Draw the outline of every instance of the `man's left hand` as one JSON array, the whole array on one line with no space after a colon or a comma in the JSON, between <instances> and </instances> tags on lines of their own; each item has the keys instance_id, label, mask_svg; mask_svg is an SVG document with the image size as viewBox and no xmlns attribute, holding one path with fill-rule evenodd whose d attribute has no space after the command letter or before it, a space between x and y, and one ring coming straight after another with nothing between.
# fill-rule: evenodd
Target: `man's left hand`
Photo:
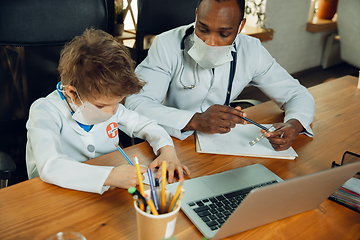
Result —
<instances>
[{"instance_id":1,"label":"man's left hand","mask_svg":"<svg viewBox=\"0 0 360 240\"><path fill-rule=\"evenodd\" d=\"M273 125L276 129L275 131L267 133L265 135L268 139L273 148L277 151L287 150L292 144L298 135L303 129L303 127L299 121L295 119L291 119L284 123L276 123ZM265 130L261 130L262 133L265 133Z\"/></svg>"}]
</instances>

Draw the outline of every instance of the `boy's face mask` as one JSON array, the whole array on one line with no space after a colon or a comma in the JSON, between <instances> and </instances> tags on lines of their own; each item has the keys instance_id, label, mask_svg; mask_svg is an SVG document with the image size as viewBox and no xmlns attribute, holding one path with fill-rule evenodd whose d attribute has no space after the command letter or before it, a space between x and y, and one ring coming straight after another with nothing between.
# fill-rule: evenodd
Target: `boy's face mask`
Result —
<instances>
[{"instance_id":1,"label":"boy's face mask","mask_svg":"<svg viewBox=\"0 0 360 240\"><path fill-rule=\"evenodd\" d=\"M78 107L71 98L72 102L68 104L70 105L74 112L72 116L73 119L85 125L91 125L101 123L106 121L112 117L113 115L106 112L98 108L89 102L88 101L82 102L78 94L77 94L82 104Z\"/></svg>"}]
</instances>

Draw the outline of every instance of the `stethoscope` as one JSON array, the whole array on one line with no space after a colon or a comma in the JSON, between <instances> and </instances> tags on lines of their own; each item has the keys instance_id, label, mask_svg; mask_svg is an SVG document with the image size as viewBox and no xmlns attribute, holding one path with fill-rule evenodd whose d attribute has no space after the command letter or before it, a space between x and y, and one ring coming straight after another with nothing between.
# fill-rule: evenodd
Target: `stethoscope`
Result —
<instances>
[{"instance_id":1,"label":"stethoscope","mask_svg":"<svg viewBox=\"0 0 360 240\"><path fill-rule=\"evenodd\" d=\"M194 26L190 26L186 31L185 34L182 39L180 44L180 48L182 53L182 68L180 74L179 80L184 89L193 89L197 87L199 85L200 81L198 70L198 63L196 63L195 68L195 79L194 84L190 85L186 85L182 82L182 78L185 66L185 55L184 51L185 47L185 39L194 32ZM224 105L225 105L229 106L229 102L231 93L232 86L236 68L236 60L237 54L235 50L231 52L233 59L230 64L230 70L228 87L226 99ZM236 51L236 46L234 43L234 47Z\"/></svg>"}]
</instances>

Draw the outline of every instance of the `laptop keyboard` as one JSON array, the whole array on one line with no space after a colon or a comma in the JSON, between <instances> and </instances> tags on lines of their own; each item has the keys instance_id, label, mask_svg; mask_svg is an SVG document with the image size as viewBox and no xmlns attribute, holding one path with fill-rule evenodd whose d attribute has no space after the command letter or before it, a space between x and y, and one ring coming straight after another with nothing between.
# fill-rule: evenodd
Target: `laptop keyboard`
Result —
<instances>
[{"instance_id":1,"label":"laptop keyboard","mask_svg":"<svg viewBox=\"0 0 360 240\"><path fill-rule=\"evenodd\" d=\"M191 202L187 203L207 225L213 231L218 229L228 218L243 200L252 189L266 186L279 182L274 180L271 181L255 185L244 189L238 190L224 194L213 197L203 199L195 202Z\"/></svg>"}]
</instances>

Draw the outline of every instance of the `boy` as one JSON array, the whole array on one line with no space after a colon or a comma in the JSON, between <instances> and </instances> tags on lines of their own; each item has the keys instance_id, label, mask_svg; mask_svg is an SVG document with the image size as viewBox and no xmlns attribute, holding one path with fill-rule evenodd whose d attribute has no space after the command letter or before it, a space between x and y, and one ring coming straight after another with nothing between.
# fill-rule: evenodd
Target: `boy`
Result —
<instances>
[{"instance_id":1,"label":"boy","mask_svg":"<svg viewBox=\"0 0 360 240\"><path fill-rule=\"evenodd\" d=\"M156 122L127 109L120 103L126 96L139 92L145 84L138 80L134 72L133 63L125 47L120 44L110 35L100 30L91 29L85 31L82 36L76 37L62 49L58 68L61 80L54 91L45 98L41 98L34 102L31 107L27 124L28 134L26 157L29 178L39 177L44 181L66 188L102 194L112 186L126 189L138 184L135 167L128 164L124 164L118 167L94 166L82 163L82 162L117 150L113 143L118 141L118 128L130 136L142 138L148 141L157 157L149 166L149 168L161 167L162 161L167 161L169 176L169 182L172 182L174 171L178 172L179 177L183 179L183 170L190 174L189 170L178 160L170 137ZM140 171L145 172L146 168L142 167Z\"/></svg>"}]
</instances>

